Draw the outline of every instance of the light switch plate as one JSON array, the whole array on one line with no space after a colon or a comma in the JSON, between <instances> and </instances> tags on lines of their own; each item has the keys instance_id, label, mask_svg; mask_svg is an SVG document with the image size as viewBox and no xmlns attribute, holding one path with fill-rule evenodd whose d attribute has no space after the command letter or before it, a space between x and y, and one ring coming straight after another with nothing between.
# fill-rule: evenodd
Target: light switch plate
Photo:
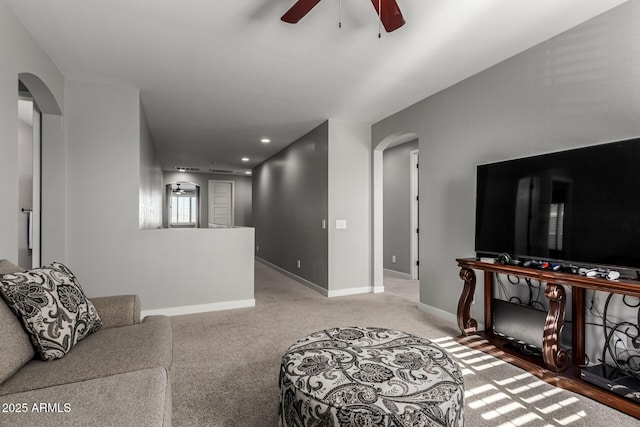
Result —
<instances>
[{"instance_id":1,"label":"light switch plate","mask_svg":"<svg viewBox=\"0 0 640 427\"><path fill-rule=\"evenodd\" d=\"M346 229L347 227L347 221L345 220L336 220L336 229Z\"/></svg>"}]
</instances>

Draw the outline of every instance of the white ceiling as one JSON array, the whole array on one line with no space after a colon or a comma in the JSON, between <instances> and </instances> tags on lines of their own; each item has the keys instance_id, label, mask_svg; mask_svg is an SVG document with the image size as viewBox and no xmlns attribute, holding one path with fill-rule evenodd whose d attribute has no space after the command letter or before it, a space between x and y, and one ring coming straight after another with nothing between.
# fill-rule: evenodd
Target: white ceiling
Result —
<instances>
[{"instance_id":1,"label":"white ceiling","mask_svg":"<svg viewBox=\"0 0 640 427\"><path fill-rule=\"evenodd\" d=\"M340 0L323 0L297 26L281 22L279 18L296 0L238 0L234 1L172 0L55 0L5 0L66 77L138 87L152 136L164 168L180 166L243 170L253 167L330 117L357 121L370 125L424 98L620 4L624 0L397 0L407 22L403 28L378 38L378 20L370 0L341 0L342 29L337 28ZM271 137L272 144L259 143L261 137ZM252 160L242 163L243 155Z\"/></svg>"}]
</instances>

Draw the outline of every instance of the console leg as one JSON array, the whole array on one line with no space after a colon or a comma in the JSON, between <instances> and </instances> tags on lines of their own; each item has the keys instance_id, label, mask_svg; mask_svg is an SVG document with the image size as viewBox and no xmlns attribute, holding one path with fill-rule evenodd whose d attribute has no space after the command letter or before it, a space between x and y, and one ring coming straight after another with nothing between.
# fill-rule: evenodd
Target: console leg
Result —
<instances>
[{"instance_id":1,"label":"console leg","mask_svg":"<svg viewBox=\"0 0 640 427\"><path fill-rule=\"evenodd\" d=\"M460 272L460 277L464 282L463 290L459 300L457 312L457 320L461 333L466 336L473 334L477 331L477 321L471 317L470 311L475 291L476 281L475 272L471 269L463 267Z\"/></svg>"},{"instance_id":2,"label":"console leg","mask_svg":"<svg viewBox=\"0 0 640 427\"><path fill-rule=\"evenodd\" d=\"M545 290L545 295L550 301L550 307L546 318L545 327L543 333L543 358L548 368L555 372L560 372L566 369L569 364L569 359L567 351L561 347L561 338L564 325L564 319L566 300L566 293L563 287L559 285L547 283Z\"/></svg>"}]
</instances>

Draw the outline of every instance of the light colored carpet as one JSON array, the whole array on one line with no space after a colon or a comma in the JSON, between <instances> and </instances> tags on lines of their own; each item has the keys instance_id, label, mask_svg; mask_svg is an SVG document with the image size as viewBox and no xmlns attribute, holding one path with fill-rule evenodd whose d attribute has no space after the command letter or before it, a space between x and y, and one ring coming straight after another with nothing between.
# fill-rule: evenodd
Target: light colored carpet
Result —
<instances>
[{"instance_id":1,"label":"light colored carpet","mask_svg":"<svg viewBox=\"0 0 640 427\"><path fill-rule=\"evenodd\" d=\"M383 285L386 293L401 297L417 303L419 300L419 280L415 280L407 279L391 272L385 270L383 278Z\"/></svg>"},{"instance_id":2,"label":"light colored carpet","mask_svg":"<svg viewBox=\"0 0 640 427\"><path fill-rule=\"evenodd\" d=\"M327 328L353 325L374 326L401 330L434 340L449 350L459 361L465 372L466 406L466 427L523 425L530 426L625 426L638 425L638 421L619 412L572 393L549 386L519 369L481 352L460 346L450 338L458 334L456 326L416 310L416 303L388 293L326 298L262 264L256 262L256 307L250 308L171 317L174 330L173 426L277 427L278 391L278 376L281 357L294 341L313 332Z\"/></svg>"}]
</instances>

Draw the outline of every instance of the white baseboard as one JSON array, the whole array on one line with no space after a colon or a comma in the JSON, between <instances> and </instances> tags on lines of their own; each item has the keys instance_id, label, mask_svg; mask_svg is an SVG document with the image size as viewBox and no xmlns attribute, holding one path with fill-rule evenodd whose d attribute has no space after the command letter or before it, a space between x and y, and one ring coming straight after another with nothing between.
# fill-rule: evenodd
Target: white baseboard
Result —
<instances>
[{"instance_id":1,"label":"white baseboard","mask_svg":"<svg viewBox=\"0 0 640 427\"><path fill-rule=\"evenodd\" d=\"M384 286L348 288L336 290L328 290L316 284L294 274L288 271L259 257L255 257L256 261L260 262L271 268L315 291L327 297L336 297L359 294L370 293L379 293L384 292Z\"/></svg>"},{"instance_id":2,"label":"white baseboard","mask_svg":"<svg viewBox=\"0 0 640 427\"><path fill-rule=\"evenodd\" d=\"M352 295L370 293L377 293L384 292L384 287L364 287L348 288L336 290L330 290L328 293L328 297L336 297Z\"/></svg>"},{"instance_id":3,"label":"white baseboard","mask_svg":"<svg viewBox=\"0 0 640 427\"><path fill-rule=\"evenodd\" d=\"M418 303L418 309L428 314L430 314L447 321L451 321L452 322L457 323L457 316L453 314L432 306L422 303Z\"/></svg>"},{"instance_id":4,"label":"white baseboard","mask_svg":"<svg viewBox=\"0 0 640 427\"><path fill-rule=\"evenodd\" d=\"M432 306L422 303L418 303L418 309L426 313L454 323L457 324L457 315L453 314ZM478 323L477 330L484 330L484 324L479 322Z\"/></svg>"},{"instance_id":5,"label":"white baseboard","mask_svg":"<svg viewBox=\"0 0 640 427\"><path fill-rule=\"evenodd\" d=\"M253 307L255 306L255 299L244 300L226 301L222 302L185 306L172 307L148 310L142 310L141 314L141 318L153 315L163 315L172 316L198 313L242 308Z\"/></svg>"},{"instance_id":6,"label":"white baseboard","mask_svg":"<svg viewBox=\"0 0 640 427\"><path fill-rule=\"evenodd\" d=\"M388 269L384 269L384 272L394 277L411 280L412 278L411 274L406 274L408 273L401 272L394 270Z\"/></svg>"},{"instance_id":7,"label":"white baseboard","mask_svg":"<svg viewBox=\"0 0 640 427\"><path fill-rule=\"evenodd\" d=\"M286 270L259 257L254 258L260 262L273 269L290 278L315 291L325 296L329 296L327 289L323 288L315 283L309 281Z\"/></svg>"}]
</instances>

